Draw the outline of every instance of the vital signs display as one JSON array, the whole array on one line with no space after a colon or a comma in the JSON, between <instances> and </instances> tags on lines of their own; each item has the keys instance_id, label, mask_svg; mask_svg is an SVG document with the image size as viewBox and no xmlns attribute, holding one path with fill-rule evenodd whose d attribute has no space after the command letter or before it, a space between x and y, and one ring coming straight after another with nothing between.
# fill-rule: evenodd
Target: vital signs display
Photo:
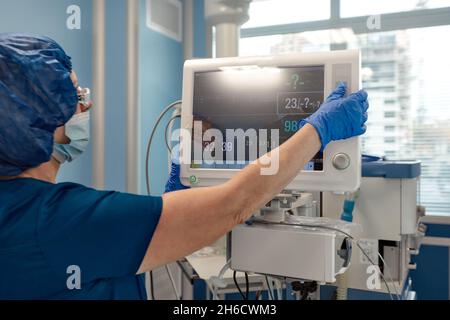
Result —
<instances>
[{"instance_id":1,"label":"vital signs display","mask_svg":"<svg viewBox=\"0 0 450 320\"><path fill-rule=\"evenodd\" d=\"M194 73L193 121L202 121L203 128L213 128L219 130L223 137L231 136L227 132L235 132L240 129L248 133L244 141L246 148L257 142L258 150L271 151L274 142L277 147L288 139L299 129L299 120L307 117L319 109L324 99L324 66L300 66L273 68L265 68L249 67ZM211 168L239 168L255 159L247 149L240 157L237 148L239 142L237 137L232 137L231 142L224 138L220 147L214 142L203 142L202 149L215 147L215 152L224 152L222 159L229 159L228 163L197 161L193 162L192 167ZM304 170L322 170L322 154L318 154ZM256 133L256 140L251 141L251 132ZM258 151L255 156L266 153ZM203 151L198 156L203 157ZM192 140L195 144L195 135Z\"/></svg>"}]
</instances>

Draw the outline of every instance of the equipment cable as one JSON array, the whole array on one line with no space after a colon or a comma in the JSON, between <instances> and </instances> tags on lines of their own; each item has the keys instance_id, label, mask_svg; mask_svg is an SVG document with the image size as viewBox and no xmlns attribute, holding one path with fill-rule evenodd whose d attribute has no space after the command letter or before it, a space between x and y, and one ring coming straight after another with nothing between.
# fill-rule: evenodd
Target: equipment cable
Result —
<instances>
[{"instance_id":1,"label":"equipment cable","mask_svg":"<svg viewBox=\"0 0 450 320\"><path fill-rule=\"evenodd\" d=\"M152 142L155 135L157 129L164 116L172 109L177 106L181 104L181 99L172 103L165 108L161 113L157 119L155 125L154 125L147 145L146 156L145 168L146 172L146 185L147 193L150 197L151 193L150 178L149 166L149 162ZM177 300L181 300L181 297L178 293L175 282L168 266L164 266L169 277L175 295ZM150 289L152 297L152 300L155 300L154 289L154 276L153 271L149 271L150 281ZM167 144L167 139L165 143ZM167 138L167 135L164 136Z\"/></svg>"}]
</instances>

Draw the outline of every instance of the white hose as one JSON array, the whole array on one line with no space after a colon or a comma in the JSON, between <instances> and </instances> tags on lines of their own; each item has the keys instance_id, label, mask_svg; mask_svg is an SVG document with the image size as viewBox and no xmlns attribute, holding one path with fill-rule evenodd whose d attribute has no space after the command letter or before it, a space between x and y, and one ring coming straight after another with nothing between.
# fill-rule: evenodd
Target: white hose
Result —
<instances>
[{"instance_id":1,"label":"white hose","mask_svg":"<svg viewBox=\"0 0 450 320\"><path fill-rule=\"evenodd\" d=\"M336 276L336 282L337 286L336 295L336 300L347 300L348 298L348 284L347 277L346 273L344 273Z\"/></svg>"}]
</instances>

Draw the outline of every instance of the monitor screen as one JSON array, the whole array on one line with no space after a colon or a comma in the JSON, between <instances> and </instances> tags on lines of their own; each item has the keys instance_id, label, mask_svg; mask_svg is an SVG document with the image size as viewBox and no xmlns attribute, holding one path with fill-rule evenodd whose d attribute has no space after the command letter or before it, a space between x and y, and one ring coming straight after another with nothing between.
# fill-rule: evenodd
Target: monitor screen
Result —
<instances>
[{"instance_id":1,"label":"monitor screen","mask_svg":"<svg viewBox=\"0 0 450 320\"><path fill-rule=\"evenodd\" d=\"M309 116L317 110L324 100L324 87L325 69L324 65L314 66L282 67L276 68L242 67L214 71L198 72L194 74L193 118L194 124L192 137L191 168L212 169L240 169L272 149L280 145L292 136L299 129L298 121ZM319 153L303 169L318 171L323 170L323 153ZM221 134L222 138L217 138Z\"/></svg>"}]
</instances>

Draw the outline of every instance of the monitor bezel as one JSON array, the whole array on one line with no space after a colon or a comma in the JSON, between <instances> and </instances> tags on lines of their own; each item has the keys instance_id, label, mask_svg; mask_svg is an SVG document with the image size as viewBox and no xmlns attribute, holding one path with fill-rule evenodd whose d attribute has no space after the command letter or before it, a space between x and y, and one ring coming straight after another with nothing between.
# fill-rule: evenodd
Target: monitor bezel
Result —
<instances>
[{"instance_id":1,"label":"monitor bezel","mask_svg":"<svg viewBox=\"0 0 450 320\"><path fill-rule=\"evenodd\" d=\"M344 50L330 52L288 54L273 56L224 58L192 60L186 61L184 68L181 127L191 133L193 129L193 113L194 77L196 72L221 71L225 67L257 66L262 67L287 67L324 66L325 78L324 88L325 98L334 88L332 81L332 64L351 64L352 71L351 92L358 91L361 87L360 71L361 67L360 50ZM286 188L286 190L313 191L334 191L341 192L354 191L359 188L361 177L361 156L360 137L332 142L325 148L323 156L323 171L301 171ZM190 164L181 162L180 179L184 185L195 187L214 186L225 182L230 179L240 171L239 169L224 169L192 168ZM350 166L344 170L337 170L332 163L332 158L339 153L344 153L350 157ZM182 136L180 140L182 153L186 152L191 156L191 140Z\"/></svg>"}]
</instances>

